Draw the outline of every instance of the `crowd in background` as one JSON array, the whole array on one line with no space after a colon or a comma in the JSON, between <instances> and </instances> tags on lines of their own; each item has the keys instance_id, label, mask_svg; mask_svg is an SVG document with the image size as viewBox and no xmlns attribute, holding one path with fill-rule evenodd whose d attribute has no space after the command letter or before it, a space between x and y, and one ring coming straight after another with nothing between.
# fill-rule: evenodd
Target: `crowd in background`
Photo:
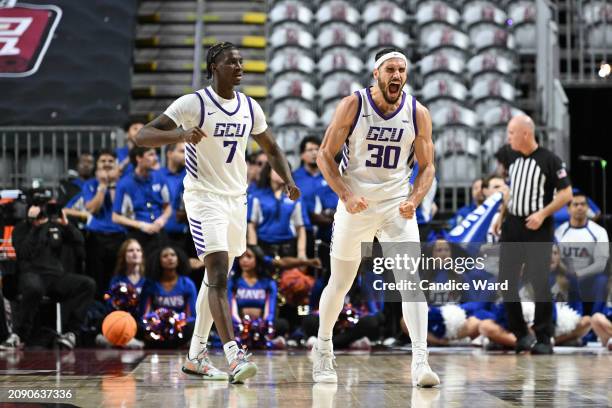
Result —
<instances>
[{"instance_id":1,"label":"crowd in background","mask_svg":"<svg viewBox=\"0 0 612 408\"><path fill-rule=\"evenodd\" d=\"M95 157L84 153L79 158L76 177L63 181L58 192L58 208L48 204L29 206L26 219L15 226L12 239L18 257L12 297L14 308L3 350L44 343L40 320L50 317L38 311L47 299L61 303L65 330L54 341L67 348L83 345L112 346L99 330L104 317L116 309L128 310L138 323L138 334L125 347L177 347L189 340L195 319L195 304L204 271L187 224L182 200L185 156L184 143L166 146L163 168L156 149L135 146L133 140L142 124L132 123L126 127L127 145L116 150L100 150ZM311 346L318 326L318 300L329 274L329 252L335 210L339 200L316 166L319 138L307 137L300 142L300 165L292 174L303 196L295 202L285 197L282 179L272 170L264 153L255 151L248 158L248 249L235 263L228 282L228 295L237 338L255 347L282 348L290 346ZM583 194L576 190L569 206L555 214L556 242L549 268L551 294L556 303L556 344L576 345L598 340L612 349L612 281L609 277L609 251L607 231L595 222L600 210ZM492 350L511 348L517 340L508 329L499 293L474 289L466 292L429 290L429 342L433 345L476 343ZM471 243L455 232L473 227L473 220L484 215L483 206L494 209L485 222L479 254L487 253L497 241L496 208L486 204L501 202L509 194L502 155L498 172L472 183L472 201L449 218L445 229L434 230L429 222L436 216L435 184L417 212L423 241L429 242L424 251L440 261L455 257ZM365 259L334 330L334 346L369 349L374 345L399 345L410 341L398 303L386 302L368 290L372 277L371 259ZM421 270L421 278L433 282L460 281L472 285L478 279L496 280L497 269L494 255L485 268L464 273L442 269ZM181 323L179 337L156 338L146 320L161 310L170 311ZM569 247L585 242L580 254ZM524 305L525 315L534 309Z\"/></svg>"}]
</instances>

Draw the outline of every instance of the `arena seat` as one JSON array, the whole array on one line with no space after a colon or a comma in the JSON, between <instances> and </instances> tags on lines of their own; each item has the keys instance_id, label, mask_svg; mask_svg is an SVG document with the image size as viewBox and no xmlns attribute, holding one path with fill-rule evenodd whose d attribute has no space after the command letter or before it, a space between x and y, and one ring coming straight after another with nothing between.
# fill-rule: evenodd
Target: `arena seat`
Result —
<instances>
[{"instance_id":1,"label":"arena seat","mask_svg":"<svg viewBox=\"0 0 612 408\"><path fill-rule=\"evenodd\" d=\"M311 108L308 104L301 101L289 100L275 106L270 117L271 122L276 126L304 126L312 129L316 124L318 116Z\"/></svg>"},{"instance_id":2,"label":"arena seat","mask_svg":"<svg viewBox=\"0 0 612 408\"><path fill-rule=\"evenodd\" d=\"M420 91L425 102L429 102L438 98L451 98L460 101L466 101L468 94L467 88L461 83L455 80L451 81L443 79L436 79L434 80L428 80Z\"/></svg>"},{"instance_id":3,"label":"arena seat","mask_svg":"<svg viewBox=\"0 0 612 408\"><path fill-rule=\"evenodd\" d=\"M477 123L477 117L474 111L452 102L442 100L430 104L430 111L432 115L433 128L438 128L449 125L454 125L475 126Z\"/></svg>"},{"instance_id":4,"label":"arena seat","mask_svg":"<svg viewBox=\"0 0 612 408\"><path fill-rule=\"evenodd\" d=\"M443 181L446 186L453 185L461 185L468 184L481 175L480 160L479 161L481 146L479 140L470 136L470 129L458 126L446 127L438 136L435 143L435 147L437 160L436 169L437 177Z\"/></svg>"},{"instance_id":5,"label":"arena seat","mask_svg":"<svg viewBox=\"0 0 612 408\"><path fill-rule=\"evenodd\" d=\"M302 81L297 78L292 79L285 79L276 81L269 91L269 95L274 103L287 98L294 99L302 99L311 102L315 99L316 94L316 90L314 86L308 82Z\"/></svg>"},{"instance_id":6,"label":"arena seat","mask_svg":"<svg viewBox=\"0 0 612 408\"><path fill-rule=\"evenodd\" d=\"M268 70L274 74L278 74L287 71L298 71L307 74L312 74L315 69L315 64L313 59L298 48L281 48L278 52L274 53L274 57L270 61L268 65Z\"/></svg>"},{"instance_id":7,"label":"arena seat","mask_svg":"<svg viewBox=\"0 0 612 408\"><path fill-rule=\"evenodd\" d=\"M349 2L341 0L335 0L321 4L316 14L316 20L321 25L333 22L344 22L351 25L357 25L361 16L358 10L349 3Z\"/></svg>"},{"instance_id":8,"label":"arena seat","mask_svg":"<svg viewBox=\"0 0 612 408\"><path fill-rule=\"evenodd\" d=\"M313 13L303 2L299 1L286 0L282 2L278 3L273 6L268 14L268 19L272 25L288 21L295 21L309 26L313 20Z\"/></svg>"},{"instance_id":9,"label":"arena seat","mask_svg":"<svg viewBox=\"0 0 612 408\"><path fill-rule=\"evenodd\" d=\"M274 29L269 39L269 42L272 49L289 46L299 47L307 50L312 49L314 42L314 37L299 24L290 22L288 23L284 23Z\"/></svg>"},{"instance_id":10,"label":"arena seat","mask_svg":"<svg viewBox=\"0 0 612 408\"><path fill-rule=\"evenodd\" d=\"M504 75L508 75L516 68L514 62L503 56L496 55L488 50L488 51L477 55L471 58L467 63L467 68L470 74L474 77L487 72L495 72Z\"/></svg>"},{"instance_id":11,"label":"arena seat","mask_svg":"<svg viewBox=\"0 0 612 408\"><path fill-rule=\"evenodd\" d=\"M400 26L404 25L407 19L407 14L402 8L395 3L390 1L376 1L372 2L366 2L362 14L362 18L366 26L371 26L374 24L383 23L394 23ZM370 31L371 27L368 28Z\"/></svg>"},{"instance_id":12,"label":"arena seat","mask_svg":"<svg viewBox=\"0 0 612 408\"><path fill-rule=\"evenodd\" d=\"M480 52L486 49L494 47L512 49L515 47L514 38L506 29L490 23L480 23L470 27L470 38L473 45L477 52Z\"/></svg>"},{"instance_id":13,"label":"arena seat","mask_svg":"<svg viewBox=\"0 0 612 408\"><path fill-rule=\"evenodd\" d=\"M326 77L319 88L319 95L323 104L330 100L340 98L348 95L362 87L356 76L351 74L338 72Z\"/></svg>"},{"instance_id":14,"label":"arena seat","mask_svg":"<svg viewBox=\"0 0 612 408\"><path fill-rule=\"evenodd\" d=\"M510 26L516 41L517 48L523 50L533 50L535 53L536 43L536 29L535 24L536 12L535 1L517 1L515 2L511 2L508 7L508 13Z\"/></svg>"},{"instance_id":15,"label":"arena seat","mask_svg":"<svg viewBox=\"0 0 612 408\"><path fill-rule=\"evenodd\" d=\"M442 22L454 26L458 25L461 17L460 13L454 8L450 6L447 2L439 0L433 0L420 3L417 9L416 16L416 21L419 26L434 22Z\"/></svg>"},{"instance_id":16,"label":"arena seat","mask_svg":"<svg viewBox=\"0 0 612 408\"><path fill-rule=\"evenodd\" d=\"M405 49L410 42L410 38L408 34L404 33L395 24L387 23L380 23L368 29L368 34L364 37L365 44L368 50L378 49L389 46L401 49Z\"/></svg>"},{"instance_id":17,"label":"arena seat","mask_svg":"<svg viewBox=\"0 0 612 408\"><path fill-rule=\"evenodd\" d=\"M482 22L488 22L503 26L506 23L507 17L506 13L493 2L484 0L467 1L463 9L462 17L463 21L468 28L474 24Z\"/></svg>"},{"instance_id":18,"label":"arena seat","mask_svg":"<svg viewBox=\"0 0 612 408\"><path fill-rule=\"evenodd\" d=\"M500 98L510 102L515 100L515 88L504 80L499 78L477 78L472 82L472 86L470 90L471 96L476 104L479 100L494 97Z\"/></svg>"},{"instance_id":19,"label":"arena seat","mask_svg":"<svg viewBox=\"0 0 612 408\"><path fill-rule=\"evenodd\" d=\"M357 49L361 47L362 40L360 35L356 32L354 28L344 23L333 22L333 23L326 25L321 29L318 37L317 38L317 43L320 49L324 50L331 47L343 46L355 49Z\"/></svg>"},{"instance_id":20,"label":"arena seat","mask_svg":"<svg viewBox=\"0 0 612 408\"><path fill-rule=\"evenodd\" d=\"M470 38L466 34L456 28L440 23L432 23L421 28L419 35L419 39L420 46L426 50L426 52L431 52L440 47L455 47L464 50L468 50Z\"/></svg>"},{"instance_id":21,"label":"arena seat","mask_svg":"<svg viewBox=\"0 0 612 408\"><path fill-rule=\"evenodd\" d=\"M418 63L421 71L422 75L426 76L436 72L449 72L458 75L462 75L465 67L465 61L443 52L436 52L426 56Z\"/></svg>"},{"instance_id":22,"label":"arena seat","mask_svg":"<svg viewBox=\"0 0 612 408\"><path fill-rule=\"evenodd\" d=\"M363 71L364 65L361 59L355 51L341 47L336 48L332 48L325 51L322 56L317 65L321 76L323 76L336 71L345 71L359 74Z\"/></svg>"},{"instance_id":23,"label":"arena seat","mask_svg":"<svg viewBox=\"0 0 612 408\"><path fill-rule=\"evenodd\" d=\"M488 127L495 126L505 126L513 116L520 114L524 114L524 112L516 108L511 105L506 103L502 103L490 109L483 113L482 118L483 125Z\"/></svg>"}]
</instances>

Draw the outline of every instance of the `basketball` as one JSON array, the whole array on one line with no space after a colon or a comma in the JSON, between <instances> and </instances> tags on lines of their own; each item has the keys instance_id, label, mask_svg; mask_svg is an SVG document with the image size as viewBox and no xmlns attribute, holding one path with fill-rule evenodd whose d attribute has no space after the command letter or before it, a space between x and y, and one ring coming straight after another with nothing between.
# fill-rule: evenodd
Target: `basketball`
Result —
<instances>
[{"instance_id":1,"label":"basketball","mask_svg":"<svg viewBox=\"0 0 612 408\"><path fill-rule=\"evenodd\" d=\"M116 346L124 346L136 335L137 329L137 325L135 319L128 313L124 311L116 311L109 314L104 320L102 326L102 330L103 334L109 342Z\"/></svg>"}]
</instances>

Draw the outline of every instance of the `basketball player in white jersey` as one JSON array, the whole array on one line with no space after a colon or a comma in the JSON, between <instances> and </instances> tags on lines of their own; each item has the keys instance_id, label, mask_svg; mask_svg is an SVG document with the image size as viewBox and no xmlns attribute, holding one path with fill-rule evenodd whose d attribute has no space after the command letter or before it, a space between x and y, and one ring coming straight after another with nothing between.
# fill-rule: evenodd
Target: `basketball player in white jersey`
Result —
<instances>
[{"instance_id":1,"label":"basketball player in white jersey","mask_svg":"<svg viewBox=\"0 0 612 408\"><path fill-rule=\"evenodd\" d=\"M403 90L407 77L407 59L401 51L389 47L378 52L373 73L377 85L356 92L340 102L326 133L318 154L317 162L325 178L340 199L335 217L331 249L331 277L321 296L319 308L320 323L317 342L313 349L313 378L315 382L337 382L331 337L334 324L343 306L343 301L355 278L361 259L361 242L373 242L375 234L383 242L420 242L415 211L432 185L435 172L431 120L428 110ZM403 316L412 340L412 382L414 386L434 386L441 382L428 365L426 344L428 307L426 302L404 302L402 306ZM419 165L419 172L411 192L409 181L415 159ZM333 159L342 150L342 162L338 167Z\"/></svg>"},{"instance_id":2,"label":"basketball player in white jersey","mask_svg":"<svg viewBox=\"0 0 612 408\"><path fill-rule=\"evenodd\" d=\"M248 136L252 135L267 155L271 166L285 182L287 196L293 200L299 199L300 193L293 180L287 160L274 140L267 126L264 114L258 103L233 88L241 82L243 73L242 56L233 44L225 42L213 45L207 52L207 71L213 85L176 99L165 112L143 128L136 137L136 144L153 147L181 142L185 142L187 175L184 180L184 201L193 241L199 257L205 264L206 272L197 300L196 322L190 348L182 370L212 380L227 380L228 375L214 367L208 358L206 346L213 319L222 342L231 373L229 379L235 384L255 375L257 369L244 350L239 348L235 341L227 294L227 276L235 258L245 252L247 225L247 166L245 158Z\"/></svg>"}]
</instances>

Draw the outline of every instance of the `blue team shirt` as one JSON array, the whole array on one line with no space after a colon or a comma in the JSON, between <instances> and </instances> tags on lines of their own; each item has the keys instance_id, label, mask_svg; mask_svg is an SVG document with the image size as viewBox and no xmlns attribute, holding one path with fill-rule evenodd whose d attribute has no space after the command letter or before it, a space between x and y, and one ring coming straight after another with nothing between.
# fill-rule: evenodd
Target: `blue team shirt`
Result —
<instances>
[{"instance_id":1,"label":"blue team shirt","mask_svg":"<svg viewBox=\"0 0 612 408\"><path fill-rule=\"evenodd\" d=\"M85 228L88 231L104 233L118 233L125 232L125 228L121 225L115 224L112 220L113 204L110 190L107 190L105 194L103 203L97 212L92 214ZM99 183L98 179L91 179L84 184L81 193L84 204L90 201L95 197Z\"/></svg>"},{"instance_id":2,"label":"blue team shirt","mask_svg":"<svg viewBox=\"0 0 612 408\"><path fill-rule=\"evenodd\" d=\"M281 243L296 238L297 234L296 228L305 225L305 221L308 216L300 198L294 202L286 196L284 191L278 200L271 188L259 189L248 198L248 208L247 215L248 221L254 223L257 229L257 237L262 241L269 243Z\"/></svg>"},{"instance_id":3,"label":"blue team shirt","mask_svg":"<svg viewBox=\"0 0 612 408\"><path fill-rule=\"evenodd\" d=\"M172 173L166 166L157 171L159 172L165 180L168 187L170 198L170 202L172 206L172 214L165 226L164 230L169 233L187 233L187 223L177 221L176 214L177 211L180 207L183 189L183 180L186 174L186 170L184 167L179 173Z\"/></svg>"},{"instance_id":4,"label":"blue team shirt","mask_svg":"<svg viewBox=\"0 0 612 408\"><path fill-rule=\"evenodd\" d=\"M332 209L336 210L339 198L323 178L321 186L315 193L315 208L314 213L321 213L323 210ZM323 227L319 226L317 234L319 239L325 242L330 242L332 233L332 224Z\"/></svg>"},{"instance_id":5,"label":"blue team shirt","mask_svg":"<svg viewBox=\"0 0 612 408\"><path fill-rule=\"evenodd\" d=\"M304 204L307 215L315 212L315 197L318 190L323 186L324 178L320 172L313 176L306 170L304 166L302 166L293 172L293 178L301 193L301 198ZM305 226L308 231L312 230L312 225L308 219L308 222Z\"/></svg>"},{"instance_id":6,"label":"blue team shirt","mask_svg":"<svg viewBox=\"0 0 612 408\"><path fill-rule=\"evenodd\" d=\"M179 276L176 284L170 291L166 291L159 282L149 282L143 290L143 294L141 298L141 302L143 313L146 308L147 304L150 304L150 312L160 308L165 308L174 310L178 313L185 312L188 321L195 321L197 292L194 283L187 276Z\"/></svg>"},{"instance_id":7,"label":"blue team shirt","mask_svg":"<svg viewBox=\"0 0 612 408\"><path fill-rule=\"evenodd\" d=\"M273 279L267 278L258 279L251 287L241 276L238 279L228 279L228 296L230 300L230 306L233 299L235 299L238 309L249 308L258 308L265 312L266 304L268 305L268 314L262 317L266 320L273 321L275 316L277 293L277 284Z\"/></svg>"},{"instance_id":8,"label":"blue team shirt","mask_svg":"<svg viewBox=\"0 0 612 408\"><path fill-rule=\"evenodd\" d=\"M151 223L155 221L162 213L164 204L169 204L170 200L168 187L165 180L159 172L151 172L147 177L143 178L134 173L127 177L122 178L117 185L115 200L113 204L113 212L123 215L136 220Z\"/></svg>"}]
</instances>

